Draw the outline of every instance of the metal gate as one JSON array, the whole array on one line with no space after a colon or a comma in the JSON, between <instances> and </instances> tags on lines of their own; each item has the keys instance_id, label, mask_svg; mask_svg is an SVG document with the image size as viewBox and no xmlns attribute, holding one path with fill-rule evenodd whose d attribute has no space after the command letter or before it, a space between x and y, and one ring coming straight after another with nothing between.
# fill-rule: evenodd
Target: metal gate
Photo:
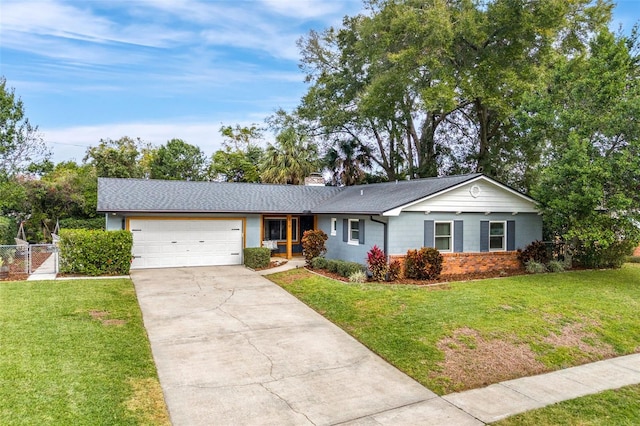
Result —
<instances>
[{"instance_id":1,"label":"metal gate","mask_svg":"<svg viewBox=\"0 0 640 426\"><path fill-rule=\"evenodd\" d=\"M57 245L52 244L22 244L18 245L0 245L0 280L9 278L12 276L17 279L23 279L25 275L42 274L57 274L59 271L59 257Z\"/></svg>"},{"instance_id":2,"label":"metal gate","mask_svg":"<svg viewBox=\"0 0 640 426\"><path fill-rule=\"evenodd\" d=\"M56 274L59 272L58 259L58 250L56 244L29 244L28 249L29 268L28 272L30 275L35 274Z\"/></svg>"}]
</instances>

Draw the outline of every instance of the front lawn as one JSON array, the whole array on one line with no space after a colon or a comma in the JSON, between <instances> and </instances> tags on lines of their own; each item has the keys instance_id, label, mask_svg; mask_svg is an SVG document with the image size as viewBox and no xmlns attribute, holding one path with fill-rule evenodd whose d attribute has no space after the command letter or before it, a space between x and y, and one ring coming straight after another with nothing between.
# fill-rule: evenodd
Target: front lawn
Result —
<instances>
[{"instance_id":1,"label":"front lawn","mask_svg":"<svg viewBox=\"0 0 640 426\"><path fill-rule=\"evenodd\" d=\"M268 276L274 281L351 334L374 351L436 393L443 394L479 387L505 380L531 375L640 351L640 264L629 264L620 270L586 271L523 276L426 287L402 285L367 284L357 285L334 281L300 269Z\"/></svg>"},{"instance_id":2,"label":"front lawn","mask_svg":"<svg viewBox=\"0 0 640 426\"><path fill-rule=\"evenodd\" d=\"M626 425L630 426L640 424L640 384L621 388L562 402L549 406L517 415L495 423L496 426L526 426L530 425L543 426L568 425L593 425L614 425L619 426Z\"/></svg>"},{"instance_id":3,"label":"front lawn","mask_svg":"<svg viewBox=\"0 0 640 426\"><path fill-rule=\"evenodd\" d=\"M91 425L170 424L132 282L127 279L96 280L0 282L0 425L42 424Z\"/></svg>"}]
</instances>

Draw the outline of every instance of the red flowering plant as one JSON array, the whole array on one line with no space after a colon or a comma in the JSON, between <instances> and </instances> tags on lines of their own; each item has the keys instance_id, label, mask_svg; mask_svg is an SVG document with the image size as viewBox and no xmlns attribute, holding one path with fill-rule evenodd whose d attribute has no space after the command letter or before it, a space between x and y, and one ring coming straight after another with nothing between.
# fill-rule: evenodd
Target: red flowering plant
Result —
<instances>
[{"instance_id":1,"label":"red flowering plant","mask_svg":"<svg viewBox=\"0 0 640 426\"><path fill-rule=\"evenodd\" d=\"M368 268L372 275L372 279L375 281L384 281L387 279L387 275L389 271L389 267L387 262L387 258L383 251L375 244L367 254L367 262Z\"/></svg>"}]
</instances>

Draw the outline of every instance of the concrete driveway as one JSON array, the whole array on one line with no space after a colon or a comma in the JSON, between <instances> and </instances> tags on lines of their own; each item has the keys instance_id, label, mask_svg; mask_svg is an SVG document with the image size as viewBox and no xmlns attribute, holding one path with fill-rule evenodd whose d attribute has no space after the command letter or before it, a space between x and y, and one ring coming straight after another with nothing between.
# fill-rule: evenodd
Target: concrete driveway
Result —
<instances>
[{"instance_id":1,"label":"concrete driveway","mask_svg":"<svg viewBox=\"0 0 640 426\"><path fill-rule=\"evenodd\" d=\"M174 425L333 425L337 424L358 425L478 425L482 423L431 392L381 359L347 334L270 281L242 266L143 270L131 272L171 419Z\"/></svg>"}]
</instances>

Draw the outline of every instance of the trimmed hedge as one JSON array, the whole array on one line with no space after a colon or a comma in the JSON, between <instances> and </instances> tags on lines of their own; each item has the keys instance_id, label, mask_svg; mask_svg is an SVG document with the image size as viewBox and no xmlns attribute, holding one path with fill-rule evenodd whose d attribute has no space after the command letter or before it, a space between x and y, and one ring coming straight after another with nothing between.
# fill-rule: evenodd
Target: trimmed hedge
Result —
<instances>
[{"instance_id":1,"label":"trimmed hedge","mask_svg":"<svg viewBox=\"0 0 640 426\"><path fill-rule=\"evenodd\" d=\"M321 257L317 257L312 260L312 267L315 269L325 269L330 272L335 273L345 278L348 278L352 275L358 272L364 272L365 268L362 264L342 260L332 259L325 259Z\"/></svg>"},{"instance_id":2,"label":"trimmed hedge","mask_svg":"<svg viewBox=\"0 0 640 426\"><path fill-rule=\"evenodd\" d=\"M129 273L132 259L131 251L133 242L132 234L128 231L114 231L67 229L61 229L60 234L60 272L64 273L94 276L105 275L125 275Z\"/></svg>"},{"instance_id":3,"label":"trimmed hedge","mask_svg":"<svg viewBox=\"0 0 640 426\"><path fill-rule=\"evenodd\" d=\"M264 268L269 266L271 254L271 250L266 247L255 247L251 248L244 248L244 263L246 267L253 269Z\"/></svg>"},{"instance_id":4,"label":"trimmed hedge","mask_svg":"<svg viewBox=\"0 0 640 426\"><path fill-rule=\"evenodd\" d=\"M85 229L104 230L105 226L105 217L97 217L95 218L87 218L83 219L75 218L65 218L59 220L59 225L61 229Z\"/></svg>"},{"instance_id":5,"label":"trimmed hedge","mask_svg":"<svg viewBox=\"0 0 640 426\"><path fill-rule=\"evenodd\" d=\"M311 263L311 267L314 269L327 269L327 261L328 260L323 257L316 257L312 259Z\"/></svg>"}]
</instances>

